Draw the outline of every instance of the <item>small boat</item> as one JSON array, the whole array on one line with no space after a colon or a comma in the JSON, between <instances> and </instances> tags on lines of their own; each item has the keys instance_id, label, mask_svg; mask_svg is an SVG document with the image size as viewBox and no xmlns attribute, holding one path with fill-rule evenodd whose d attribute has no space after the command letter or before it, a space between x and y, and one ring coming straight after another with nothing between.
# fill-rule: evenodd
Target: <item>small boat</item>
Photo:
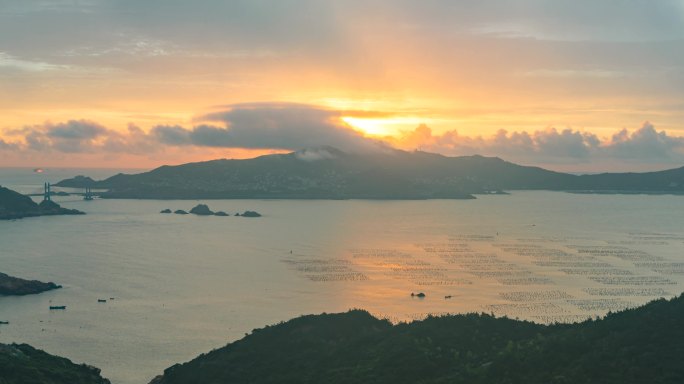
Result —
<instances>
[{"instance_id":1,"label":"small boat","mask_svg":"<svg viewBox=\"0 0 684 384\"><path fill-rule=\"evenodd\" d=\"M108 301L105 299L98 299L98 303L105 303Z\"/></svg>"},{"instance_id":2,"label":"small boat","mask_svg":"<svg viewBox=\"0 0 684 384\"><path fill-rule=\"evenodd\" d=\"M66 308L66 306L50 306L49 309L52 310L65 310Z\"/></svg>"},{"instance_id":3,"label":"small boat","mask_svg":"<svg viewBox=\"0 0 684 384\"><path fill-rule=\"evenodd\" d=\"M8 325L9 323L9 321L0 321L0 325Z\"/></svg>"},{"instance_id":4,"label":"small boat","mask_svg":"<svg viewBox=\"0 0 684 384\"><path fill-rule=\"evenodd\" d=\"M35 173L42 173L45 171L41 168L36 168L32 171Z\"/></svg>"}]
</instances>

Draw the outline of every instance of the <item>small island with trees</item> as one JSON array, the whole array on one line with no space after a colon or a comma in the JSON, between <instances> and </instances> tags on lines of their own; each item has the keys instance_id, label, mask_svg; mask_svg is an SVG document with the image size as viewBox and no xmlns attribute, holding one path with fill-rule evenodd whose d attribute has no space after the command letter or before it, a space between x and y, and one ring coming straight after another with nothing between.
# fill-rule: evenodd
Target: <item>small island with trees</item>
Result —
<instances>
[{"instance_id":1,"label":"small island with trees","mask_svg":"<svg viewBox=\"0 0 684 384\"><path fill-rule=\"evenodd\" d=\"M4 187L0 186L0 220L8 220L19 219L29 217L45 216L64 215L81 215L86 213L73 209L67 209L62 207L58 204L50 200L44 200L40 203L36 203L30 197Z\"/></svg>"}]
</instances>

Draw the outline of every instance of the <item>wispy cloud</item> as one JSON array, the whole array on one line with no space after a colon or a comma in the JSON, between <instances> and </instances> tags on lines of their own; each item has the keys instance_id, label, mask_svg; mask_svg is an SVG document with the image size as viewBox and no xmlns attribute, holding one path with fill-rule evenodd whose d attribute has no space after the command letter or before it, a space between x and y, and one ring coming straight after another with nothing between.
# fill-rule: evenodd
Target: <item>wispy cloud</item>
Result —
<instances>
[{"instance_id":1,"label":"wispy cloud","mask_svg":"<svg viewBox=\"0 0 684 384\"><path fill-rule=\"evenodd\" d=\"M33 72L40 72L64 70L70 70L74 68L66 65L53 64L41 61L35 61L22 59L4 52L0 52L0 70L1 68Z\"/></svg>"},{"instance_id":2,"label":"wispy cloud","mask_svg":"<svg viewBox=\"0 0 684 384\"><path fill-rule=\"evenodd\" d=\"M159 143L137 126L130 124L126 132L121 132L107 128L97 123L86 120L70 120L63 123L54 124L49 122L43 124L24 127L19 129L7 130L4 134L17 140L10 142L5 142L5 146L0 145L0 149L15 151L30 151L48 153L96 153L101 152L108 153L153 154L159 150Z\"/></svg>"},{"instance_id":3,"label":"wispy cloud","mask_svg":"<svg viewBox=\"0 0 684 384\"><path fill-rule=\"evenodd\" d=\"M538 69L525 72L524 75L530 77L551 78L555 77L560 78L616 78L628 76L628 73L624 71L604 69Z\"/></svg>"}]
</instances>

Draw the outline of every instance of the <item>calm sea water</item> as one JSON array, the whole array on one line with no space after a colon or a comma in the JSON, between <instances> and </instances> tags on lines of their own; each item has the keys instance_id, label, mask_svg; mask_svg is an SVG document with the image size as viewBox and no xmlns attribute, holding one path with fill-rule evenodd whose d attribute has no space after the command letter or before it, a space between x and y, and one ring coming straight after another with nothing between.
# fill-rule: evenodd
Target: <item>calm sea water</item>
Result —
<instances>
[{"instance_id":1,"label":"calm sea water","mask_svg":"<svg viewBox=\"0 0 684 384\"><path fill-rule=\"evenodd\" d=\"M65 288L30 297L0 297L0 319L11 323L0 327L0 342L22 342L77 361L97 366L116 384L145 383L167 367L237 339L253 329L304 314L361 308L398 322L441 313L486 312L540 322L576 321L680 293L684 286L684 197L668 196L581 195L552 192L516 192L508 196L482 196L475 200L385 201L299 201L225 200L205 201L212 209L230 212L258 210L263 218L179 216L158 214L162 208L190 210L198 201L82 200L71 196L56 198L63 206L88 212L85 216L46 217L0 222L0 271L11 275L60 283ZM17 169L0 171L0 183L28 193L38 192L43 182L84 173L100 178L116 173L109 170L49 170L41 175ZM67 311L49 311L49 305L67 305ZM427 294L424 299L410 297L419 291Z\"/></svg>"}]
</instances>

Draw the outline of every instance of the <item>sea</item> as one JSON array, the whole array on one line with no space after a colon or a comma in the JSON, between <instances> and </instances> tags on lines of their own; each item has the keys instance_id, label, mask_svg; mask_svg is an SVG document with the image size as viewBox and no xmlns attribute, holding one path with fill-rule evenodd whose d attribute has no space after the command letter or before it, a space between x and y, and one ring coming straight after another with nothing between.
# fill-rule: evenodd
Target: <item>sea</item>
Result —
<instances>
[{"instance_id":1,"label":"sea","mask_svg":"<svg viewBox=\"0 0 684 384\"><path fill-rule=\"evenodd\" d=\"M509 195L483 195L474 200L383 201L371 200L108 200L85 201L78 195L53 197L60 205L85 211L87 215L31 218L0 222L0 272L23 278L57 282L64 288L32 296L0 297L0 320L10 322L0 326L0 343L25 343L76 362L96 366L115 384L147 383L166 368L244 337L252 330L307 314L343 312L356 307L395 322L415 321L427 316L479 312L548 324L577 322L680 294L684 289L684 197L664 195L596 195L541 191L514 191ZM100 179L122 171L128 173L140 170L46 169L41 174L31 169L0 169L0 184L27 194L40 194L44 182L54 182L81 174ZM230 213L230 217L160 214L161 209L189 210L198 203ZM260 212L261 218L233 216L248 209ZM65 305L67 310L49 310L50 305ZM54 187L55 191L82 192Z\"/></svg>"}]
</instances>

